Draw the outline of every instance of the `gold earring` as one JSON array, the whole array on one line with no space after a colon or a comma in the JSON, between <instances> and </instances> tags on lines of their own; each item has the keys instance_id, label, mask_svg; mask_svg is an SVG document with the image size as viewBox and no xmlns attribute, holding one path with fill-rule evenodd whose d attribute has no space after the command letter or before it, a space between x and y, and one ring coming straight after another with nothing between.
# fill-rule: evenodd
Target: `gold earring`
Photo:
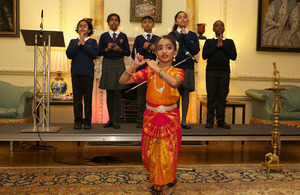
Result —
<instances>
[{"instance_id":1,"label":"gold earring","mask_svg":"<svg viewBox=\"0 0 300 195\"><path fill-rule=\"evenodd\" d=\"M174 54L173 59L173 60L171 61L176 62L176 56Z\"/></svg>"}]
</instances>

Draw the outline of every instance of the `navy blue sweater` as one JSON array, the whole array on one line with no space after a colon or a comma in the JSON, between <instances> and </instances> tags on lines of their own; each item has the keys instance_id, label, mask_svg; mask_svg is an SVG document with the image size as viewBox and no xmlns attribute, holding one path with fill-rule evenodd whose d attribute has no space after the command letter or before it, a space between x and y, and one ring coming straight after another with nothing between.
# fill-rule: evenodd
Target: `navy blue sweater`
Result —
<instances>
[{"instance_id":1,"label":"navy blue sweater","mask_svg":"<svg viewBox=\"0 0 300 195\"><path fill-rule=\"evenodd\" d=\"M197 38L197 34L189 30L187 34L179 34L177 31L173 31L168 34L171 35L178 41L179 45L178 53L177 54L176 59L176 63L180 62L188 57L184 54L185 49L186 50L189 51L190 54L193 55L193 56L198 54L200 50L198 36ZM194 61L191 59L190 59L185 62L177 66L178 68L185 69L194 69Z\"/></svg>"},{"instance_id":2,"label":"navy blue sweater","mask_svg":"<svg viewBox=\"0 0 300 195\"><path fill-rule=\"evenodd\" d=\"M223 46L221 47L217 47L217 45L218 39L208 39L207 41L206 39L203 49L202 56L205 61L207 58L207 65L206 70L219 71L223 71L230 72L230 68L229 63L230 59L234 61L237 57L237 53L236 50L235 45L232 39L227 39L223 40Z\"/></svg>"},{"instance_id":3,"label":"navy blue sweater","mask_svg":"<svg viewBox=\"0 0 300 195\"><path fill-rule=\"evenodd\" d=\"M66 51L66 54L69 59L72 59L71 66L71 76L81 75L82 76L88 76L93 78L94 76L94 64L93 59L97 59L98 50L97 41L94 39L89 38L85 43L86 44L78 46L79 39L78 38L76 39L72 39L70 42L68 47Z\"/></svg>"},{"instance_id":4,"label":"navy blue sweater","mask_svg":"<svg viewBox=\"0 0 300 195\"><path fill-rule=\"evenodd\" d=\"M147 41L143 35L140 35L136 37L134 42L133 49L131 55L132 59L135 59L135 54L134 50L136 49L136 52L144 56L144 59L147 59L156 60L156 55L152 51L143 48L144 43L147 42ZM159 37L153 34L153 35L150 41L149 42L153 44ZM141 66L138 67L136 71L142 70L142 69L146 68L147 64L148 63L146 63Z\"/></svg>"},{"instance_id":5,"label":"navy blue sweater","mask_svg":"<svg viewBox=\"0 0 300 195\"><path fill-rule=\"evenodd\" d=\"M121 32L120 33L117 37L116 41L114 42L108 32L106 32L102 34L99 41L99 51L98 55L101 56L102 56L103 54L104 58L113 59L120 59L124 57L125 56L130 56L130 50L127 35ZM122 50L122 53L117 52L112 49L110 50L106 53L105 50L107 47L109 43L114 43L118 45Z\"/></svg>"}]
</instances>

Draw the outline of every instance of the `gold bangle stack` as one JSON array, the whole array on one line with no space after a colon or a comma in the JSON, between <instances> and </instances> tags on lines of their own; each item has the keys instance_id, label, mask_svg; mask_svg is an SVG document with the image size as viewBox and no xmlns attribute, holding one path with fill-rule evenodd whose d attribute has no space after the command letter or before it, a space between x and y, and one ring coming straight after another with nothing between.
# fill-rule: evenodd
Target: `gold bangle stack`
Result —
<instances>
[{"instance_id":1,"label":"gold bangle stack","mask_svg":"<svg viewBox=\"0 0 300 195\"><path fill-rule=\"evenodd\" d=\"M161 69L158 74L160 78L164 79L164 75L167 73L162 69Z\"/></svg>"},{"instance_id":2,"label":"gold bangle stack","mask_svg":"<svg viewBox=\"0 0 300 195\"><path fill-rule=\"evenodd\" d=\"M129 73L126 68L125 72L125 76L130 77L131 77L133 73Z\"/></svg>"}]
</instances>

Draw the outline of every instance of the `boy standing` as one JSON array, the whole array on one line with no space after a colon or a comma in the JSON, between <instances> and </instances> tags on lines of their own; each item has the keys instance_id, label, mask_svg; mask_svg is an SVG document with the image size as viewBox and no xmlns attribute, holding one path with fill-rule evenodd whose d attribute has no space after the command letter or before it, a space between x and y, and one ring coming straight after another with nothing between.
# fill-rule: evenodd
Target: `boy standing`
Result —
<instances>
[{"instance_id":1,"label":"boy standing","mask_svg":"<svg viewBox=\"0 0 300 195\"><path fill-rule=\"evenodd\" d=\"M237 54L236 50L235 45L232 39L223 38L223 34L225 30L224 23L218 19L213 25L213 30L216 36L212 39L207 39L204 45L203 50L202 56L205 61L207 58L206 75L207 104L207 119L206 123L205 128L212 128L214 123L215 111L216 111L217 126L221 128L230 129L230 125L225 122L225 116L226 98L229 92L230 70L229 61L237 59Z\"/></svg>"},{"instance_id":2,"label":"boy standing","mask_svg":"<svg viewBox=\"0 0 300 195\"><path fill-rule=\"evenodd\" d=\"M136 37L134 42L132 54L132 59L135 59L135 51L141 55L144 56L144 59L156 60L155 49L154 43L158 37L159 36L152 34L152 29L155 27L154 20L151 16L144 16L142 19L141 26L144 30L144 33ZM145 84L137 88L138 110L137 128L142 128L143 120L143 114L145 110L146 104L146 97L147 85ZM147 64L148 63L145 63L137 68L136 71L138 71L146 68Z\"/></svg>"}]
</instances>

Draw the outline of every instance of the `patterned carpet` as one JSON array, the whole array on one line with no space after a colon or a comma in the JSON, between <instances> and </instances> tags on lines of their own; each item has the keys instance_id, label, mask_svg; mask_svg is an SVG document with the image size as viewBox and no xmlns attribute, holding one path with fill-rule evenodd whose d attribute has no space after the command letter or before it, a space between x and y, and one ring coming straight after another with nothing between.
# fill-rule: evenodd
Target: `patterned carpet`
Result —
<instances>
[{"instance_id":1,"label":"patterned carpet","mask_svg":"<svg viewBox=\"0 0 300 195\"><path fill-rule=\"evenodd\" d=\"M62 167L40 168L0 168L0 194L96 194L149 194L149 188L151 185L147 177L147 171L141 166L128 166L124 167L108 166L80 167ZM190 195L195 194L219 195L222 194L261 194L265 195L270 194L280 195L300 194L300 165L284 165L286 173L270 173L268 176L265 169L260 170L258 165L200 165L196 166L180 166L177 174L179 181L179 185L173 195L186 194Z\"/></svg>"}]
</instances>

